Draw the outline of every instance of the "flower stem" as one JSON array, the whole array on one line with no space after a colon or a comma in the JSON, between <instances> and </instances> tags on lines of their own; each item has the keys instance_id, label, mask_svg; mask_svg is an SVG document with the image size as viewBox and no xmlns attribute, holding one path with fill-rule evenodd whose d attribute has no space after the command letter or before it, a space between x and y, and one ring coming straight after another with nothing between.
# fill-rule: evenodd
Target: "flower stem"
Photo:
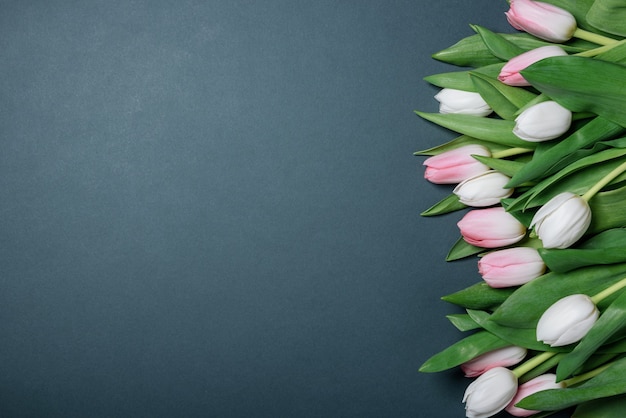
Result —
<instances>
[{"instance_id":1,"label":"flower stem","mask_svg":"<svg viewBox=\"0 0 626 418\"><path fill-rule=\"evenodd\" d=\"M508 157L526 153L534 151L532 149L522 148L516 147L518 148L511 148L497 152L492 153L492 158L495 158L500 159Z\"/></svg>"},{"instance_id":2,"label":"flower stem","mask_svg":"<svg viewBox=\"0 0 626 418\"><path fill-rule=\"evenodd\" d=\"M605 186L622 173L626 170L626 162L624 162L609 173L604 177L584 194L582 198L588 202L591 198Z\"/></svg>"},{"instance_id":3,"label":"flower stem","mask_svg":"<svg viewBox=\"0 0 626 418\"><path fill-rule=\"evenodd\" d=\"M563 387L569 387L580 383L590 379L598 375L611 366L612 363L609 363L588 372L562 381Z\"/></svg>"},{"instance_id":4,"label":"flower stem","mask_svg":"<svg viewBox=\"0 0 626 418\"><path fill-rule=\"evenodd\" d=\"M624 278L595 295L591 297L591 299L596 305L605 298L620 290L626 286L626 278Z\"/></svg>"},{"instance_id":5,"label":"flower stem","mask_svg":"<svg viewBox=\"0 0 626 418\"><path fill-rule=\"evenodd\" d=\"M601 45L609 45L618 42L617 40L597 34L578 28L574 31L573 37L574 37L592 42Z\"/></svg>"},{"instance_id":6,"label":"flower stem","mask_svg":"<svg viewBox=\"0 0 626 418\"><path fill-rule=\"evenodd\" d=\"M544 352L530 359L512 370L513 374L519 379L522 376L552 357L558 353L555 352Z\"/></svg>"},{"instance_id":7,"label":"flower stem","mask_svg":"<svg viewBox=\"0 0 626 418\"><path fill-rule=\"evenodd\" d=\"M574 54L572 54L576 56L587 57L593 57L600 54L604 53L616 47L625 43L626 43L626 39L623 39L623 40L596 48Z\"/></svg>"}]
</instances>

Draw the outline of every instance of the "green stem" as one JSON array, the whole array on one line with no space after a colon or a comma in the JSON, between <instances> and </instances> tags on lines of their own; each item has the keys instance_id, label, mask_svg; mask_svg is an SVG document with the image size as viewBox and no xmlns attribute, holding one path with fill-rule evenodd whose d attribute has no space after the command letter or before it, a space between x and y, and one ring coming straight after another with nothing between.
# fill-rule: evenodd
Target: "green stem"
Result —
<instances>
[{"instance_id":1,"label":"green stem","mask_svg":"<svg viewBox=\"0 0 626 418\"><path fill-rule=\"evenodd\" d=\"M500 159L508 157L522 154L534 151L532 149L522 148L517 147L515 148L511 148L497 152L492 153L492 158L495 158Z\"/></svg>"},{"instance_id":2,"label":"green stem","mask_svg":"<svg viewBox=\"0 0 626 418\"><path fill-rule=\"evenodd\" d=\"M588 372L562 381L563 387L569 387L580 383L590 379L598 375L611 366L612 362L608 364L604 365L597 368Z\"/></svg>"},{"instance_id":3,"label":"green stem","mask_svg":"<svg viewBox=\"0 0 626 418\"><path fill-rule=\"evenodd\" d=\"M596 48L592 49L582 52L574 54L572 54L576 56L587 57L593 57L600 54L607 52L612 49L616 47L625 43L626 43L626 39L623 39L623 40Z\"/></svg>"},{"instance_id":4,"label":"green stem","mask_svg":"<svg viewBox=\"0 0 626 418\"><path fill-rule=\"evenodd\" d=\"M596 305L601 301L607 297L620 290L626 286L626 278L624 278L595 295L590 298Z\"/></svg>"},{"instance_id":5,"label":"green stem","mask_svg":"<svg viewBox=\"0 0 626 418\"><path fill-rule=\"evenodd\" d=\"M591 198L605 186L622 173L626 170L626 162L624 162L605 176L581 197L588 202Z\"/></svg>"},{"instance_id":6,"label":"green stem","mask_svg":"<svg viewBox=\"0 0 626 418\"><path fill-rule=\"evenodd\" d=\"M513 374L519 379L522 376L552 357L558 353L555 352L544 352L530 359L512 370Z\"/></svg>"},{"instance_id":7,"label":"green stem","mask_svg":"<svg viewBox=\"0 0 626 418\"><path fill-rule=\"evenodd\" d=\"M573 37L574 37L592 42L601 45L609 45L618 42L617 40L597 34L578 28L574 31Z\"/></svg>"}]
</instances>

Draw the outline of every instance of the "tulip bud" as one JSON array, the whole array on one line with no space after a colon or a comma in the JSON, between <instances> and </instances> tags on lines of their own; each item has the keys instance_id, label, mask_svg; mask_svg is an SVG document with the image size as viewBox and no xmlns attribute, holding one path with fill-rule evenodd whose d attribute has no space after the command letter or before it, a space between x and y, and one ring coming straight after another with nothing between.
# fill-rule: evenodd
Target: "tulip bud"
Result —
<instances>
[{"instance_id":1,"label":"tulip bud","mask_svg":"<svg viewBox=\"0 0 626 418\"><path fill-rule=\"evenodd\" d=\"M505 14L508 21L515 29L522 30L537 37L551 42L560 43L568 41L573 35L577 28L577 24L573 15L567 11L554 5L543 2L528 0L510 0L510 9Z\"/></svg>"},{"instance_id":2,"label":"tulip bud","mask_svg":"<svg viewBox=\"0 0 626 418\"><path fill-rule=\"evenodd\" d=\"M475 246L486 248L495 248L502 247L513 244L521 240L525 236L526 230L525 226L503 208L499 206L491 208L483 209L471 210L457 223L464 240L468 243Z\"/></svg>"},{"instance_id":3,"label":"tulip bud","mask_svg":"<svg viewBox=\"0 0 626 418\"><path fill-rule=\"evenodd\" d=\"M495 367L506 367L515 365L522 361L528 352L525 348L516 346L510 346L491 351L481 355L469 361L464 363L460 366L466 377L476 377Z\"/></svg>"},{"instance_id":4,"label":"tulip bud","mask_svg":"<svg viewBox=\"0 0 626 418\"><path fill-rule=\"evenodd\" d=\"M542 242L544 248L557 248L562 249L567 248L572 245L584 235L588 228L591 222L592 213L587 201L580 196L569 192L564 192L555 196L538 210L535 214L530 225L534 230L536 235Z\"/></svg>"},{"instance_id":5,"label":"tulip bud","mask_svg":"<svg viewBox=\"0 0 626 418\"><path fill-rule=\"evenodd\" d=\"M469 418L486 418L496 414L502 410L508 405L515 395L517 390L517 378L511 370L503 367L496 367L489 370L480 376L467 387L463 399L465 403L466 415Z\"/></svg>"},{"instance_id":6,"label":"tulip bud","mask_svg":"<svg viewBox=\"0 0 626 418\"><path fill-rule=\"evenodd\" d=\"M471 92L448 88L443 88L438 94L434 96L436 100L440 102L439 112L443 114L447 114L451 113L456 114L463 114L477 116L481 117L489 115L492 111L491 107L486 102L479 93Z\"/></svg>"},{"instance_id":7,"label":"tulip bud","mask_svg":"<svg viewBox=\"0 0 626 418\"><path fill-rule=\"evenodd\" d=\"M548 45L528 51L509 60L504 66L500 72L498 79L505 84L512 86L530 86L530 83L527 82L519 72L532 64L545 58L556 56L563 56L568 54L560 47L555 45Z\"/></svg>"},{"instance_id":8,"label":"tulip bud","mask_svg":"<svg viewBox=\"0 0 626 418\"><path fill-rule=\"evenodd\" d=\"M489 157L491 153L485 146L471 144L463 146L428 158L423 163L426 167L424 176L428 181L438 184L455 184L475 175L489 170L489 167L475 159L472 155L477 155Z\"/></svg>"},{"instance_id":9,"label":"tulip bud","mask_svg":"<svg viewBox=\"0 0 626 418\"><path fill-rule=\"evenodd\" d=\"M554 101L545 101L532 106L523 111L515 120L516 123L513 132L520 139L532 142L542 142L557 138L566 132L570 127L572 119L572 112Z\"/></svg>"},{"instance_id":10,"label":"tulip bud","mask_svg":"<svg viewBox=\"0 0 626 418\"><path fill-rule=\"evenodd\" d=\"M508 197L513 193L513 189L504 187L511 179L500 172L494 170L490 170L466 179L456 186L452 193L458 196L460 202L466 205L474 207L482 207L491 206L500 203L501 199Z\"/></svg>"},{"instance_id":11,"label":"tulip bud","mask_svg":"<svg viewBox=\"0 0 626 418\"><path fill-rule=\"evenodd\" d=\"M479 272L487 284L493 288L501 288L522 285L542 275L546 269L546 265L536 249L529 247L517 247L490 252L478 260L478 268Z\"/></svg>"},{"instance_id":12,"label":"tulip bud","mask_svg":"<svg viewBox=\"0 0 626 418\"><path fill-rule=\"evenodd\" d=\"M537 340L554 347L567 345L581 340L593 326L599 316L599 312L596 306L589 296L582 294L575 294L562 298L548 308L541 317L537 325L536 334Z\"/></svg>"},{"instance_id":13,"label":"tulip bud","mask_svg":"<svg viewBox=\"0 0 626 418\"><path fill-rule=\"evenodd\" d=\"M516 394L510 403L505 409L511 415L519 417L526 417L542 411L537 411L524 409L514 406L523 399L535 393L546 390L553 389L560 389L566 387L563 382L556 383L556 374L545 374L536 377L521 385L519 387Z\"/></svg>"}]
</instances>

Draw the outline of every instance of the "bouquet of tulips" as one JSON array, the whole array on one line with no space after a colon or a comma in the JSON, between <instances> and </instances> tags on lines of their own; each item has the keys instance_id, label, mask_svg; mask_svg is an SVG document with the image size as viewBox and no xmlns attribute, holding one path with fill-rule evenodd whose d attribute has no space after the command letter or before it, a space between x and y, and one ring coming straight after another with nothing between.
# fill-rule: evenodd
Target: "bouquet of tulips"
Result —
<instances>
[{"instance_id":1,"label":"bouquet of tulips","mask_svg":"<svg viewBox=\"0 0 626 418\"><path fill-rule=\"evenodd\" d=\"M447 261L476 256L481 281L442 299L464 309L447 317L464 335L456 343L431 356L421 367L421 372L436 372L458 367L472 380L463 398L467 417L489 417L505 410L513 416L547 416L558 411L573 411L574 418L626 417L626 3L622 0L510 0L506 18L513 28L510 34L496 33L484 27L472 26L476 33L433 55L435 59L464 68L424 78L438 88L439 113L416 112L420 117L460 135L448 143L415 153L425 157L425 178L432 183L454 185L450 195L423 212L423 217L457 213L460 236L447 255Z\"/></svg>"}]
</instances>

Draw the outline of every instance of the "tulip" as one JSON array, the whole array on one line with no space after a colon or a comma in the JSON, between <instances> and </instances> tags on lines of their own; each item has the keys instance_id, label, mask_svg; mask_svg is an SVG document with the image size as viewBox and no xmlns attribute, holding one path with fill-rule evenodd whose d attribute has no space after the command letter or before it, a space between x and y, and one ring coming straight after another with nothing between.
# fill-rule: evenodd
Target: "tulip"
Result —
<instances>
[{"instance_id":1,"label":"tulip","mask_svg":"<svg viewBox=\"0 0 626 418\"><path fill-rule=\"evenodd\" d=\"M469 361L464 363L460 366L466 377L476 377L495 367L506 367L515 365L522 361L528 352L525 348L516 346L510 346L494 350L481 355Z\"/></svg>"},{"instance_id":2,"label":"tulip","mask_svg":"<svg viewBox=\"0 0 626 418\"><path fill-rule=\"evenodd\" d=\"M525 236L526 230L525 226L518 221L514 216L509 213L501 206L491 208L472 210L467 213L457 224L464 240L468 243L475 246L486 248L495 248L502 247L513 244L521 240Z\"/></svg>"},{"instance_id":3,"label":"tulip","mask_svg":"<svg viewBox=\"0 0 626 418\"><path fill-rule=\"evenodd\" d=\"M568 41L574 34L577 28L577 24L573 15L566 10L544 2L528 0L510 0L510 10L504 13L509 23L516 29L525 31L537 37L551 42L560 43Z\"/></svg>"},{"instance_id":4,"label":"tulip","mask_svg":"<svg viewBox=\"0 0 626 418\"><path fill-rule=\"evenodd\" d=\"M501 288L522 285L542 275L546 269L546 265L536 249L529 247L517 247L490 252L478 260L478 270L482 277L489 286L493 288Z\"/></svg>"},{"instance_id":5,"label":"tulip","mask_svg":"<svg viewBox=\"0 0 626 418\"><path fill-rule=\"evenodd\" d=\"M479 93L471 92L448 88L443 88L438 94L434 96L436 100L440 102L439 112L443 114L453 113L454 114L463 114L477 116L481 117L489 115L492 111L491 107L486 102Z\"/></svg>"},{"instance_id":6,"label":"tulip","mask_svg":"<svg viewBox=\"0 0 626 418\"><path fill-rule=\"evenodd\" d=\"M563 56L568 54L560 47L555 45L548 45L528 51L509 60L504 66L500 72L498 79L505 84L512 86L530 86L530 82L529 84L519 72L534 63L545 58L556 56Z\"/></svg>"},{"instance_id":7,"label":"tulip","mask_svg":"<svg viewBox=\"0 0 626 418\"><path fill-rule=\"evenodd\" d=\"M496 414L502 410L508 405L515 395L517 391L517 378L511 370L503 367L496 367L489 370L480 376L467 387L463 399L465 404L466 414L467 418L486 418Z\"/></svg>"},{"instance_id":8,"label":"tulip","mask_svg":"<svg viewBox=\"0 0 626 418\"><path fill-rule=\"evenodd\" d=\"M556 374L545 374L536 377L521 385L519 387L516 394L510 403L505 409L511 415L519 417L526 417L537 413L541 411L523 409L515 406L519 402L523 399L535 393L546 390L553 389L560 389L566 387L563 382L556 383Z\"/></svg>"},{"instance_id":9,"label":"tulip","mask_svg":"<svg viewBox=\"0 0 626 418\"><path fill-rule=\"evenodd\" d=\"M515 120L515 124L513 132L518 138L531 142L542 142L557 138L566 132L570 127L572 119L572 112L554 101L546 101L534 105L523 111Z\"/></svg>"},{"instance_id":10,"label":"tulip","mask_svg":"<svg viewBox=\"0 0 626 418\"><path fill-rule=\"evenodd\" d=\"M592 213L587 201L580 196L576 194L568 192L564 192L555 196L538 210L535 214L531 222L530 226L534 228L535 233L542 242L544 248L557 248L562 249L567 248L580 239L585 233L591 222Z\"/></svg>"},{"instance_id":11,"label":"tulip","mask_svg":"<svg viewBox=\"0 0 626 418\"><path fill-rule=\"evenodd\" d=\"M475 175L489 170L489 167L475 159L472 155L491 156L490 152L485 146L471 144L463 146L428 158L423 163L426 167L424 176L428 181L438 184L455 184Z\"/></svg>"},{"instance_id":12,"label":"tulip","mask_svg":"<svg viewBox=\"0 0 626 418\"><path fill-rule=\"evenodd\" d=\"M453 193L458 196L460 202L466 205L474 207L482 207L491 206L500 203L500 200L510 196L513 192L513 188L505 188L505 186L511 179L505 175L495 170L490 170L468 178L463 181L454 188Z\"/></svg>"},{"instance_id":13,"label":"tulip","mask_svg":"<svg viewBox=\"0 0 626 418\"><path fill-rule=\"evenodd\" d=\"M595 304L589 296L582 294L575 294L562 298L548 308L540 318L537 325L536 334L537 340L545 343L553 347L563 346L574 343L582 339L593 326L599 316L599 312Z\"/></svg>"}]
</instances>

